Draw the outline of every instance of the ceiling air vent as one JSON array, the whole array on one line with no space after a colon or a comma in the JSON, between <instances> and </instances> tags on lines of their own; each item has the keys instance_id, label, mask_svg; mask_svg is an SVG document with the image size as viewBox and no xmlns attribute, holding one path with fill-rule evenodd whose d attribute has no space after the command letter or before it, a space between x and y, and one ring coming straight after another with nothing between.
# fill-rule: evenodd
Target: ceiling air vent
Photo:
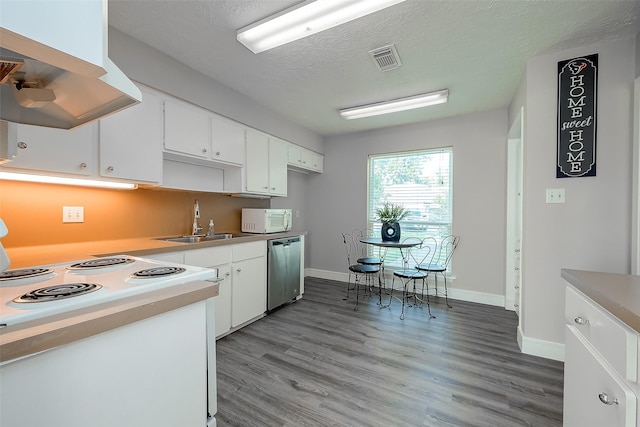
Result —
<instances>
[{"instance_id":1,"label":"ceiling air vent","mask_svg":"<svg viewBox=\"0 0 640 427\"><path fill-rule=\"evenodd\" d=\"M388 71L397 68L402 65L394 44L389 45L374 49L368 52L374 60L377 66L380 71Z\"/></svg>"}]
</instances>

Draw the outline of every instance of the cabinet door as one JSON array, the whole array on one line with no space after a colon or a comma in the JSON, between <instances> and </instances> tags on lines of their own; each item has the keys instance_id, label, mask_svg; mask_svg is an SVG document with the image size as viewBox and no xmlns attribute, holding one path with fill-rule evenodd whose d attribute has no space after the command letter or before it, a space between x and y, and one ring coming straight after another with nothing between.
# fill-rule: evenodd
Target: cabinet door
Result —
<instances>
[{"instance_id":1,"label":"cabinet door","mask_svg":"<svg viewBox=\"0 0 640 427\"><path fill-rule=\"evenodd\" d=\"M231 265L225 265L217 266L218 270L218 277L225 279L218 283L219 288L219 292L218 296L214 297L213 301L215 309L215 329L216 339L227 333L231 328L231 294L232 286Z\"/></svg>"},{"instance_id":2,"label":"cabinet door","mask_svg":"<svg viewBox=\"0 0 640 427\"><path fill-rule=\"evenodd\" d=\"M304 148L301 148L300 162L300 166L305 169L311 169L312 157L312 153L311 151Z\"/></svg>"},{"instance_id":3,"label":"cabinet door","mask_svg":"<svg viewBox=\"0 0 640 427\"><path fill-rule=\"evenodd\" d=\"M269 194L269 145L268 141L269 139L267 135L253 130L248 129L246 133L246 160L245 165L246 191L250 193L263 194Z\"/></svg>"},{"instance_id":4,"label":"cabinet door","mask_svg":"<svg viewBox=\"0 0 640 427\"><path fill-rule=\"evenodd\" d=\"M212 151L211 155L213 160L219 161L239 166L243 166L245 162L245 127L240 124L216 115L212 116Z\"/></svg>"},{"instance_id":5,"label":"cabinet door","mask_svg":"<svg viewBox=\"0 0 640 427\"><path fill-rule=\"evenodd\" d=\"M130 180L138 182L157 183L162 181L162 99L160 95L141 86L142 96L142 102L110 116L100 121L100 175L104 176Z\"/></svg>"},{"instance_id":6,"label":"cabinet door","mask_svg":"<svg viewBox=\"0 0 640 427\"><path fill-rule=\"evenodd\" d=\"M563 412L564 426L584 426L631 427L636 426L636 397L630 388L608 365L578 332L571 326L566 326L565 361L564 408Z\"/></svg>"},{"instance_id":7,"label":"cabinet door","mask_svg":"<svg viewBox=\"0 0 640 427\"><path fill-rule=\"evenodd\" d=\"M164 102L164 143L165 149L201 158L210 158L211 136L211 114L205 110L184 102L172 99L166 99Z\"/></svg>"},{"instance_id":8,"label":"cabinet door","mask_svg":"<svg viewBox=\"0 0 640 427\"><path fill-rule=\"evenodd\" d=\"M301 166L301 147L294 144L288 144L288 165L299 167Z\"/></svg>"},{"instance_id":9,"label":"cabinet door","mask_svg":"<svg viewBox=\"0 0 640 427\"><path fill-rule=\"evenodd\" d=\"M218 277L224 279L218 283L219 289L219 293L217 297L212 298L213 302L207 301L207 304L213 304L215 323L215 336L218 338L231 330L231 291L232 281L230 264L232 251L231 246L214 247L190 250L185 252L184 263L190 265L218 269Z\"/></svg>"},{"instance_id":10,"label":"cabinet door","mask_svg":"<svg viewBox=\"0 0 640 427\"><path fill-rule=\"evenodd\" d=\"M322 173L323 171L323 159L324 159L323 155L318 154L316 153L312 153L311 160L311 169L317 172Z\"/></svg>"},{"instance_id":11,"label":"cabinet door","mask_svg":"<svg viewBox=\"0 0 640 427\"><path fill-rule=\"evenodd\" d=\"M91 123L72 130L67 130L28 125L8 123L8 131L7 144L14 144L16 156L12 161L4 164L3 168L16 168L88 176L95 175L97 166L97 150L98 130L97 123Z\"/></svg>"},{"instance_id":12,"label":"cabinet door","mask_svg":"<svg viewBox=\"0 0 640 427\"><path fill-rule=\"evenodd\" d=\"M269 138L269 194L276 196L287 196L287 144L285 141L275 138Z\"/></svg>"},{"instance_id":13,"label":"cabinet door","mask_svg":"<svg viewBox=\"0 0 640 427\"><path fill-rule=\"evenodd\" d=\"M236 327L250 320L263 314L266 310L266 257L260 257L237 262L232 265L232 293L231 297L232 301L232 327Z\"/></svg>"}]
</instances>

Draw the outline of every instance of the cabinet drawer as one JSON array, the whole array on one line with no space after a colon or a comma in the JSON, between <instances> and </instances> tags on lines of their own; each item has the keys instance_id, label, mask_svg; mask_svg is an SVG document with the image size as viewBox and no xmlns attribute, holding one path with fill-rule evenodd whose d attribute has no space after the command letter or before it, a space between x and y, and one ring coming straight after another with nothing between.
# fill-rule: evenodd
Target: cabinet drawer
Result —
<instances>
[{"instance_id":1,"label":"cabinet drawer","mask_svg":"<svg viewBox=\"0 0 640 427\"><path fill-rule=\"evenodd\" d=\"M242 260L266 256L266 241L260 241L258 242L254 242L238 244L232 246L233 256L232 255L233 262L236 262Z\"/></svg>"},{"instance_id":2,"label":"cabinet drawer","mask_svg":"<svg viewBox=\"0 0 640 427\"><path fill-rule=\"evenodd\" d=\"M598 305L576 290L571 287L567 287L566 294L566 319L567 325L572 325L603 357L622 377L629 381L637 382L638 348L638 342L637 333L626 325L615 318Z\"/></svg>"},{"instance_id":3,"label":"cabinet drawer","mask_svg":"<svg viewBox=\"0 0 640 427\"><path fill-rule=\"evenodd\" d=\"M218 247L206 248L190 250L185 252L185 264L202 267L210 267L218 265L227 264L231 263L231 248L227 246L228 247Z\"/></svg>"},{"instance_id":4,"label":"cabinet drawer","mask_svg":"<svg viewBox=\"0 0 640 427\"><path fill-rule=\"evenodd\" d=\"M578 332L574 326L567 326L566 339L564 398L564 426L584 426L631 427L636 426L636 408L637 398L631 389L607 364L591 347L584 337Z\"/></svg>"}]
</instances>

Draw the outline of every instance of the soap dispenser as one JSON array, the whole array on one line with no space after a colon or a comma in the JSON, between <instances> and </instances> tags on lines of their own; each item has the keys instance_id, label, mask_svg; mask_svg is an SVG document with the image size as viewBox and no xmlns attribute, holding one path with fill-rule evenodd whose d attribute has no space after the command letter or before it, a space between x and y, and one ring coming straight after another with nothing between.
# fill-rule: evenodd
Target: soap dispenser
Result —
<instances>
[{"instance_id":1,"label":"soap dispenser","mask_svg":"<svg viewBox=\"0 0 640 427\"><path fill-rule=\"evenodd\" d=\"M213 236L214 234L214 223L213 219L210 219L207 234L209 236Z\"/></svg>"}]
</instances>

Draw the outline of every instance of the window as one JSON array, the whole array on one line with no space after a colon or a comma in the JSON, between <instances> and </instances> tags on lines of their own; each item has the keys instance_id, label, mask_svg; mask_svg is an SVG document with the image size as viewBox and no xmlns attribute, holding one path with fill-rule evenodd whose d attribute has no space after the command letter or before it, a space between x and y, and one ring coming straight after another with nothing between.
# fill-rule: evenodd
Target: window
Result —
<instances>
[{"instance_id":1,"label":"window","mask_svg":"<svg viewBox=\"0 0 640 427\"><path fill-rule=\"evenodd\" d=\"M443 237L451 234L452 212L452 168L453 156L451 147L444 148L369 156L368 207L368 229L372 230L373 236L380 236L381 224L375 220L375 209L386 202L401 204L409 213L401 222L401 239L408 237L435 237L439 243ZM400 264L400 254L388 252L386 262Z\"/></svg>"}]
</instances>

